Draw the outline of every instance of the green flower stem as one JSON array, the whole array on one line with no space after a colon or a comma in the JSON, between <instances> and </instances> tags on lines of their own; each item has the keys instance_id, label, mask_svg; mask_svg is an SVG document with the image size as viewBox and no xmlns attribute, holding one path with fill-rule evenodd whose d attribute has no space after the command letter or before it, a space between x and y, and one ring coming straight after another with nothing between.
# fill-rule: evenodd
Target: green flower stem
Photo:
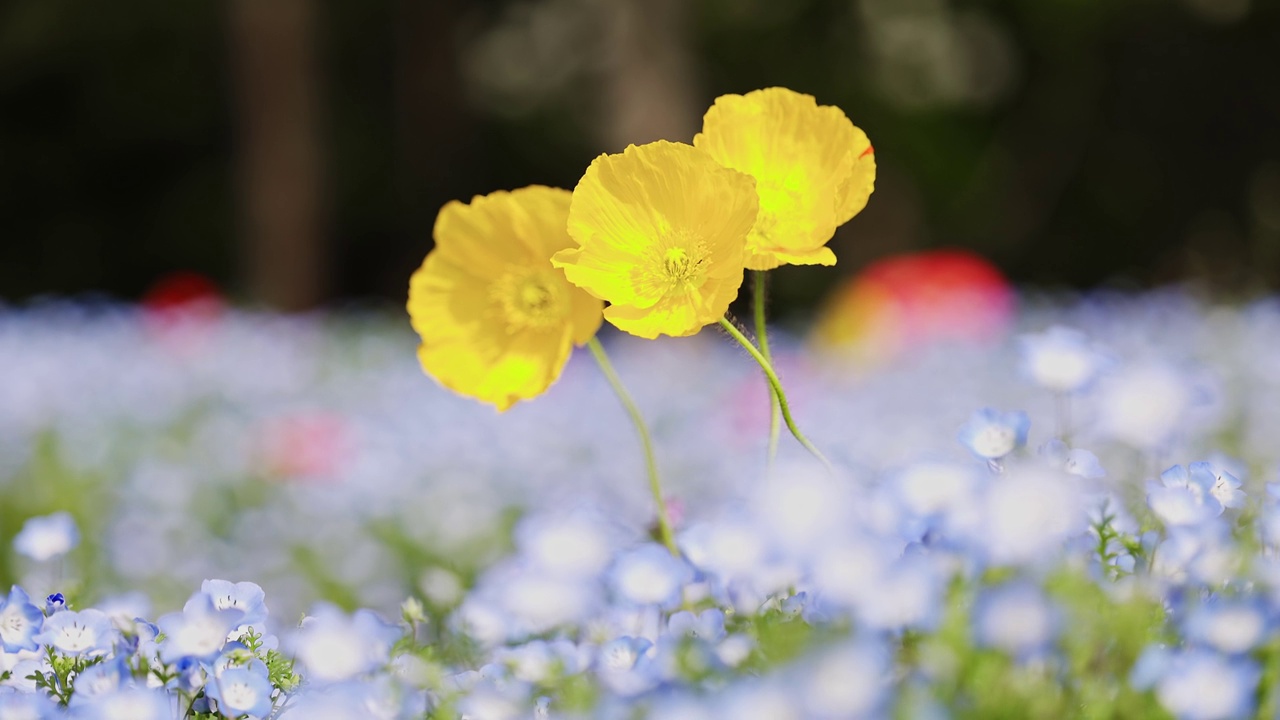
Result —
<instances>
[{"instance_id":1,"label":"green flower stem","mask_svg":"<svg viewBox=\"0 0 1280 720\"><path fill-rule=\"evenodd\" d=\"M770 363L733 323L726 318L720 318L720 325L751 354L764 371L776 398L783 418L788 428L797 441L819 460L829 471L833 469L830 463L826 458L798 429L791 415L788 403L780 382Z\"/></svg>"},{"instance_id":2,"label":"green flower stem","mask_svg":"<svg viewBox=\"0 0 1280 720\"><path fill-rule=\"evenodd\" d=\"M766 303L766 271L752 270L753 286L753 305L756 334L761 354L771 366L772 358L769 347L765 309ZM777 393L771 383L770 388L770 417L767 463L768 467L772 467L776 455L780 431L780 408Z\"/></svg>"},{"instance_id":3,"label":"green flower stem","mask_svg":"<svg viewBox=\"0 0 1280 720\"><path fill-rule=\"evenodd\" d=\"M618 398L628 413L640 437L645 456L650 489L656 504L658 528L660 539L672 554L678 557L680 554L675 540L663 495L651 438L640 412L619 378L598 339L593 336L587 345Z\"/></svg>"}]
</instances>

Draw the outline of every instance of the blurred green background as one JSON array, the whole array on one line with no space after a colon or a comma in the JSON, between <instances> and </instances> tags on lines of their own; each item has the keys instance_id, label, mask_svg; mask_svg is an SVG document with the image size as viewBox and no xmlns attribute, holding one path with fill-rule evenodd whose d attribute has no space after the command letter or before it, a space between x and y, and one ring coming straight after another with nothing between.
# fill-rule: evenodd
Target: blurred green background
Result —
<instances>
[{"instance_id":1,"label":"blurred green background","mask_svg":"<svg viewBox=\"0 0 1280 720\"><path fill-rule=\"evenodd\" d=\"M0 299L98 291L133 300L167 272L188 269L207 274L237 300L287 310L371 297L402 301L408 276L428 250L435 212L446 201L537 182L571 188L592 156L660 138L689 141L716 95L782 84L843 108L875 144L880 176L869 207L836 236L837 268L781 271L777 297L785 311L803 311L837 281L878 257L924 248L960 245L985 254L1018 283L1053 288L1134 287L1188 280L1233 296L1262 292L1280 283L1280 1L1258 0L235 0L8 0L0 5Z\"/></svg>"}]
</instances>

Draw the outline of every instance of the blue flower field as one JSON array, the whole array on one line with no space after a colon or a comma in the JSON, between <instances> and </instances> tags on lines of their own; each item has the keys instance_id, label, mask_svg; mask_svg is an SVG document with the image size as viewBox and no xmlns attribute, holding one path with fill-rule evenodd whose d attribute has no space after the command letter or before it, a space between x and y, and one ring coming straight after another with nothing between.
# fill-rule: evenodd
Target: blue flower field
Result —
<instances>
[{"instance_id":1,"label":"blue flower field","mask_svg":"<svg viewBox=\"0 0 1280 720\"><path fill-rule=\"evenodd\" d=\"M160 321L134 306L48 301L0 312L0 573L13 587L0 597L0 720L227 718L830 720L853 718L1277 718L1280 704L1280 299L1228 307L1169 289L1153 293L1021 298L1014 326L986 342L923 343L875 365L779 332L770 340L796 419L836 469L829 473L784 432L776 461L767 462L770 394L756 363L714 327L690 338L647 341L614 333L602 339L652 431L680 556L658 543L641 448L629 419L591 358L579 349L548 393L503 413L438 387L416 364L416 339L401 315L364 310L293 316L230 311L211 318Z\"/></svg>"}]
</instances>

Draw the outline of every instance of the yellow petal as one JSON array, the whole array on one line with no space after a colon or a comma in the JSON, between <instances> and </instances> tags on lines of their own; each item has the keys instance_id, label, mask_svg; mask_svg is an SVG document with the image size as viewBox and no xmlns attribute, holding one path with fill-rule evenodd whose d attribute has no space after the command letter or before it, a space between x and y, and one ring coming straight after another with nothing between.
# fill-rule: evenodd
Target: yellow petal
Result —
<instances>
[{"instance_id":1,"label":"yellow petal","mask_svg":"<svg viewBox=\"0 0 1280 720\"><path fill-rule=\"evenodd\" d=\"M824 246L808 252L794 252L777 249L763 251L750 254L746 262L746 268L753 270L767 270L776 268L784 264L801 265L818 265L831 266L836 264L836 256L828 247Z\"/></svg>"},{"instance_id":2,"label":"yellow petal","mask_svg":"<svg viewBox=\"0 0 1280 720\"><path fill-rule=\"evenodd\" d=\"M575 288L576 292L571 296L572 309L570 319L571 329L570 336L574 344L578 346L583 345L596 335L603 321L602 302L581 289Z\"/></svg>"},{"instance_id":3,"label":"yellow petal","mask_svg":"<svg viewBox=\"0 0 1280 720\"><path fill-rule=\"evenodd\" d=\"M809 258L832 237L836 228L865 206L874 178L874 158L862 154L871 147L864 133L855 127L838 107L817 105L813 97L782 88L769 88L742 95L722 95L705 114L703 129L693 141L724 165L755 177L760 200L760 211L748 241L749 267L780 265L791 262L790 257Z\"/></svg>"},{"instance_id":4,"label":"yellow petal","mask_svg":"<svg viewBox=\"0 0 1280 720\"><path fill-rule=\"evenodd\" d=\"M567 327L558 332L528 331L512 334L494 331L482 332L459 341L422 344L417 352L423 368L443 386L461 394L492 404L500 411L504 411L517 401L539 396L560 376L571 350Z\"/></svg>"},{"instance_id":5,"label":"yellow petal","mask_svg":"<svg viewBox=\"0 0 1280 720\"><path fill-rule=\"evenodd\" d=\"M876 170L874 151L869 141L861 130L855 127L856 140L849 175L840 188L838 199L839 205L838 224L845 223L864 209L874 189Z\"/></svg>"},{"instance_id":6,"label":"yellow petal","mask_svg":"<svg viewBox=\"0 0 1280 720\"><path fill-rule=\"evenodd\" d=\"M566 230L570 193L541 186L477 197L469 204L452 202L443 207L435 225L436 246L411 278L407 306L412 326L422 339L418 354L423 369L445 387L507 410L514 402L540 395L558 378L574 344L586 343L602 322L602 303L572 284L549 263L551 254L572 244Z\"/></svg>"},{"instance_id":7,"label":"yellow petal","mask_svg":"<svg viewBox=\"0 0 1280 720\"><path fill-rule=\"evenodd\" d=\"M688 145L663 141L626 149L622 154L598 156L574 190L567 229L578 246L553 255L552 264L563 269L568 280L611 304L604 317L626 331L652 338L658 334L687 335L723 316L741 283L746 237L754 223L758 202L752 178L721 166L704 153Z\"/></svg>"}]
</instances>

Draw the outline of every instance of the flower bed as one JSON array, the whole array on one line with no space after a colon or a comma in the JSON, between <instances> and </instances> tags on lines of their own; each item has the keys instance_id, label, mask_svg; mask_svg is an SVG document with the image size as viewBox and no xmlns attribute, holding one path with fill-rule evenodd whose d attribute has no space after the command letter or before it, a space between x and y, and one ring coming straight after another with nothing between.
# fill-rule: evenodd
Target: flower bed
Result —
<instances>
[{"instance_id":1,"label":"flower bed","mask_svg":"<svg viewBox=\"0 0 1280 720\"><path fill-rule=\"evenodd\" d=\"M3 670L0 717L568 718L1133 717L1273 717L1280 707L1280 643L1274 635L1280 586L1280 510L1274 489L1280 421L1280 305L1268 300L1240 308L1209 307L1177 292L1048 303L1026 297L1015 330L988 343L925 347L874 370L777 338L773 352L797 417L837 470L828 474L795 444L783 443L773 472L765 472L770 395L753 362L710 331L686 339L604 339L652 429L681 557L656 542L642 456L627 417L583 352L544 396L499 415L422 378L407 328L376 313L289 318L228 312L210 321L159 327L133 308L53 303L0 313L0 518L13 542L2 569L17 584L0 606Z\"/></svg>"}]
</instances>

